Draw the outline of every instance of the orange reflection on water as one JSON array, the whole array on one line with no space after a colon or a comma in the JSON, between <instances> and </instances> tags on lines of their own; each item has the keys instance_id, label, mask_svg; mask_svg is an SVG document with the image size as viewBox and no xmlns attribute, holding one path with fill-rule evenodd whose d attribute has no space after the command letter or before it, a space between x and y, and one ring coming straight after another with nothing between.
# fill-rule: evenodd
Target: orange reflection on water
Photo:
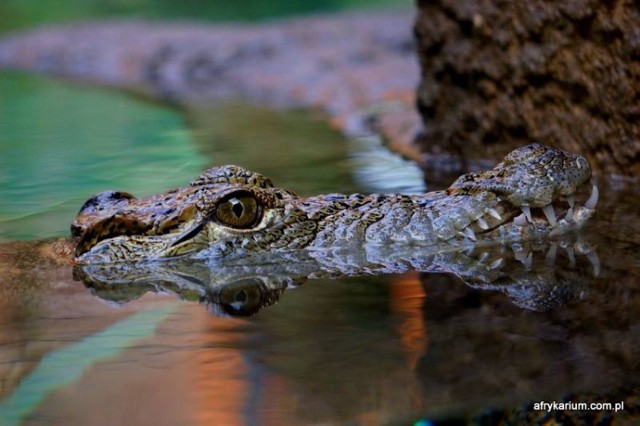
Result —
<instances>
[{"instance_id":1,"label":"orange reflection on water","mask_svg":"<svg viewBox=\"0 0 640 426\"><path fill-rule=\"evenodd\" d=\"M200 305L176 301L172 295L147 294L118 308L97 299L76 283L70 289L81 298L62 311L56 300L71 298L59 289L48 294L47 304L36 311L38 317L44 316L57 345L62 347L119 324L132 313L172 305L176 310L159 323L154 334L144 336L112 357L91 364L78 380L57 389L29 414L59 424L191 424L201 425L259 423L269 425L320 421L333 422L352 421L358 424L383 423L400 413L410 412L420 405L421 393L414 377L415 362L426 351L426 332L423 312L424 294L418 273L391 277L387 291L354 280L310 284L301 291L285 294L283 302L251 319L223 318L214 316ZM368 316L361 306L375 306L375 315ZM385 306L391 306L392 321L384 320ZM51 321L52 311L61 316L61 321ZM345 296L354 304L343 304ZM93 317L102 321L94 324Z\"/></svg>"},{"instance_id":2,"label":"orange reflection on water","mask_svg":"<svg viewBox=\"0 0 640 426\"><path fill-rule=\"evenodd\" d=\"M246 407L246 397L249 393L248 368L239 347L238 336L235 332L243 324L243 320L237 319L213 317L203 309L197 309L198 323L202 324L199 344L204 347L196 354L193 367L196 371L192 388L195 395L195 424L203 425L224 425L243 424Z\"/></svg>"},{"instance_id":3,"label":"orange reflection on water","mask_svg":"<svg viewBox=\"0 0 640 426\"><path fill-rule=\"evenodd\" d=\"M391 282L390 289L390 305L393 311L397 313L399 318L399 323L397 327L397 331L402 345L403 351L407 359L408 367L413 370L419 358L426 353L427 345L427 333L425 322L423 307L426 295L420 280L420 274L417 272L409 272L395 277Z\"/></svg>"}]
</instances>

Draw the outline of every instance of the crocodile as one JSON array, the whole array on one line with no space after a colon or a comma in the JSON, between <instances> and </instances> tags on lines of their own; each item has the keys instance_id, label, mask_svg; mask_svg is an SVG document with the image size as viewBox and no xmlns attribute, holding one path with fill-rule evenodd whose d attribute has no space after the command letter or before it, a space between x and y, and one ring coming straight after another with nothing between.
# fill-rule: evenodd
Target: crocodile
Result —
<instances>
[{"instance_id":1,"label":"crocodile","mask_svg":"<svg viewBox=\"0 0 640 426\"><path fill-rule=\"evenodd\" d=\"M580 206L575 199L590 184L591 170L587 161L579 155L537 144L532 144L513 151L492 169L460 176L448 189L419 195L389 194L332 194L303 198L289 190L275 187L269 178L237 166L225 166L209 169L187 186L141 199L122 191L104 191L85 202L71 226L72 237L66 247L73 246L73 264L154 261L182 256L240 262L263 262L270 254L300 251L355 250L359 248L405 245L433 246L437 252L470 245L483 245L553 237L583 226L594 213L598 197L597 187L593 185L589 198Z\"/></svg>"}]
</instances>

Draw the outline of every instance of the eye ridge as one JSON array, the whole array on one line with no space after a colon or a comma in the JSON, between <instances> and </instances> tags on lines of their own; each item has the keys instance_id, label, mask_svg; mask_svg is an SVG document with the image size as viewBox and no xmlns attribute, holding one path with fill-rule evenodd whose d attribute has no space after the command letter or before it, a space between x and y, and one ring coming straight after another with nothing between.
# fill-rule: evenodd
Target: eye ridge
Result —
<instances>
[{"instance_id":1,"label":"eye ridge","mask_svg":"<svg viewBox=\"0 0 640 426\"><path fill-rule=\"evenodd\" d=\"M254 194L248 191L239 191L228 195L220 201L216 207L214 214L214 218L223 225L234 228L241 229L251 228L257 224L262 217L262 207Z\"/></svg>"}]
</instances>

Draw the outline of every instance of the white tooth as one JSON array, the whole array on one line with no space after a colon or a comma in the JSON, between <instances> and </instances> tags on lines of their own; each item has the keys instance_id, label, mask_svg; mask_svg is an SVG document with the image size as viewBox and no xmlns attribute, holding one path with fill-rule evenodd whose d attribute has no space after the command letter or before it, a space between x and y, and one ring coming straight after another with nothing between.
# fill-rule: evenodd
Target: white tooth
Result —
<instances>
[{"instance_id":1,"label":"white tooth","mask_svg":"<svg viewBox=\"0 0 640 426\"><path fill-rule=\"evenodd\" d=\"M477 219L478 226L482 229L485 230L489 229L489 225L488 224L484 219L484 218L481 217Z\"/></svg>"},{"instance_id":2,"label":"white tooth","mask_svg":"<svg viewBox=\"0 0 640 426\"><path fill-rule=\"evenodd\" d=\"M571 196L567 197L567 201L570 207L570 209L574 209L573 208L575 204L575 198L572 194Z\"/></svg>"},{"instance_id":3,"label":"white tooth","mask_svg":"<svg viewBox=\"0 0 640 426\"><path fill-rule=\"evenodd\" d=\"M502 218L498 211L494 208L489 208L487 212L490 215L496 219L501 221L502 219Z\"/></svg>"},{"instance_id":4,"label":"white tooth","mask_svg":"<svg viewBox=\"0 0 640 426\"><path fill-rule=\"evenodd\" d=\"M518 226L526 226L527 224L526 216L523 214L520 215L514 218L514 224Z\"/></svg>"},{"instance_id":5,"label":"white tooth","mask_svg":"<svg viewBox=\"0 0 640 426\"><path fill-rule=\"evenodd\" d=\"M521 209L525 215L528 222L532 222L532 218L530 208L529 206L521 206Z\"/></svg>"},{"instance_id":6,"label":"white tooth","mask_svg":"<svg viewBox=\"0 0 640 426\"><path fill-rule=\"evenodd\" d=\"M474 241L478 240L477 239L474 232L473 231L470 227L466 227L463 232L470 240Z\"/></svg>"},{"instance_id":7,"label":"white tooth","mask_svg":"<svg viewBox=\"0 0 640 426\"><path fill-rule=\"evenodd\" d=\"M490 264L489 267L490 270L493 270L500 267L504 264L504 259L500 258Z\"/></svg>"},{"instance_id":8,"label":"white tooth","mask_svg":"<svg viewBox=\"0 0 640 426\"><path fill-rule=\"evenodd\" d=\"M490 255L489 252L483 252L480 256L478 260L479 263L484 263Z\"/></svg>"},{"instance_id":9,"label":"white tooth","mask_svg":"<svg viewBox=\"0 0 640 426\"><path fill-rule=\"evenodd\" d=\"M585 208L590 209L594 209L598 203L599 193L598 189L596 185L593 185L592 190L592 192L589 198L586 202L584 206Z\"/></svg>"},{"instance_id":10,"label":"white tooth","mask_svg":"<svg viewBox=\"0 0 640 426\"><path fill-rule=\"evenodd\" d=\"M552 205L550 204L546 206L542 209L542 210L550 224L554 227L557 225L557 221L556 217L555 212Z\"/></svg>"},{"instance_id":11,"label":"white tooth","mask_svg":"<svg viewBox=\"0 0 640 426\"><path fill-rule=\"evenodd\" d=\"M514 249L514 255L515 259L521 262L526 268L530 268L532 265L532 252L526 249L522 248L516 248L518 249Z\"/></svg>"},{"instance_id":12,"label":"white tooth","mask_svg":"<svg viewBox=\"0 0 640 426\"><path fill-rule=\"evenodd\" d=\"M575 268L576 262L573 247L569 246L568 245L565 249L569 258L571 268Z\"/></svg>"},{"instance_id":13,"label":"white tooth","mask_svg":"<svg viewBox=\"0 0 640 426\"><path fill-rule=\"evenodd\" d=\"M557 253L557 245L556 243L552 243L550 248L545 258L545 265L549 266L553 266L555 264Z\"/></svg>"},{"instance_id":14,"label":"white tooth","mask_svg":"<svg viewBox=\"0 0 640 426\"><path fill-rule=\"evenodd\" d=\"M594 276L597 277L600 275L600 263L599 258L595 252L592 251L588 253L587 252L586 256L593 267L594 271Z\"/></svg>"},{"instance_id":15,"label":"white tooth","mask_svg":"<svg viewBox=\"0 0 640 426\"><path fill-rule=\"evenodd\" d=\"M573 217L573 208L569 208L564 218L566 221L570 221Z\"/></svg>"}]
</instances>

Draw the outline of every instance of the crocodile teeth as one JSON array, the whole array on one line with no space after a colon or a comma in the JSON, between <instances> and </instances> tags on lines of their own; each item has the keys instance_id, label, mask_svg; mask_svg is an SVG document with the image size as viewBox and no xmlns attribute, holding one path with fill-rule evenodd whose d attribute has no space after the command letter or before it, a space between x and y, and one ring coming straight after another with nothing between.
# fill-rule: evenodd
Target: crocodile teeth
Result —
<instances>
[{"instance_id":1,"label":"crocodile teeth","mask_svg":"<svg viewBox=\"0 0 640 426\"><path fill-rule=\"evenodd\" d=\"M525 267L525 268L529 269L532 267L533 261L533 257L532 252L528 252L528 254L525 254L525 251L520 251L515 253L515 256L516 260L520 261Z\"/></svg>"},{"instance_id":2,"label":"crocodile teeth","mask_svg":"<svg viewBox=\"0 0 640 426\"><path fill-rule=\"evenodd\" d=\"M489 269L492 270L496 269L500 267L504 264L505 260L501 258L496 260L489 265Z\"/></svg>"},{"instance_id":3,"label":"crocodile teeth","mask_svg":"<svg viewBox=\"0 0 640 426\"><path fill-rule=\"evenodd\" d=\"M473 229L467 227L462 230L463 231L458 232L458 236L459 235L462 237L470 239L472 241L477 241L476 235L474 231L473 233Z\"/></svg>"},{"instance_id":4,"label":"crocodile teeth","mask_svg":"<svg viewBox=\"0 0 640 426\"><path fill-rule=\"evenodd\" d=\"M490 229L489 228L489 226L487 222L481 217L480 216L477 220L478 225L481 229L486 230Z\"/></svg>"},{"instance_id":5,"label":"crocodile teeth","mask_svg":"<svg viewBox=\"0 0 640 426\"><path fill-rule=\"evenodd\" d=\"M565 249L569 259L571 268L574 268L576 264L576 261L574 253L573 247L567 246Z\"/></svg>"},{"instance_id":6,"label":"crocodile teeth","mask_svg":"<svg viewBox=\"0 0 640 426\"><path fill-rule=\"evenodd\" d=\"M599 258L595 252L591 251L585 255L591 264L594 270L594 276L597 277L600 275L600 263Z\"/></svg>"},{"instance_id":7,"label":"crocodile teeth","mask_svg":"<svg viewBox=\"0 0 640 426\"><path fill-rule=\"evenodd\" d=\"M542 209L542 210L550 224L554 227L557 225L557 221L556 217L555 212L551 204L550 204L546 206Z\"/></svg>"},{"instance_id":8,"label":"crocodile teeth","mask_svg":"<svg viewBox=\"0 0 640 426\"><path fill-rule=\"evenodd\" d=\"M573 216L573 208L569 208L567 211L567 212L564 219L567 221L571 220Z\"/></svg>"},{"instance_id":9,"label":"crocodile teeth","mask_svg":"<svg viewBox=\"0 0 640 426\"><path fill-rule=\"evenodd\" d=\"M463 231L466 237L473 241L477 241L476 235L470 227L466 227Z\"/></svg>"},{"instance_id":10,"label":"crocodile teeth","mask_svg":"<svg viewBox=\"0 0 640 426\"><path fill-rule=\"evenodd\" d=\"M489 208L487 211L487 213L496 219L501 221L502 219L502 218L498 211L494 208Z\"/></svg>"},{"instance_id":11,"label":"crocodile teeth","mask_svg":"<svg viewBox=\"0 0 640 426\"><path fill-rule=\"evenodd\" d=\"M531 223L532 221L531 211L529 206L521 206L521 209L523 213L524 213L527 220L527 221Z\"/></svg>"},{"instance_id":12,"label":"crocodile teeth","mask_svg":"<svg viewBox=\"0 0 640 426\"><path fill-rule=\"evenodd\" d=\"M557 251L557 244L553 243L552 243L546 255L545 260L545 265L549 266L553 266L554 265L556 261Z\"/></svg>"},{"instance_id":13,"label":"crocodile teeth","mask_svg":"<svg viewBox=\"0 0 640 426\"><path fill-rule=\"evenodd\" d=\"M569 205L569 209L568 209L564 218L567 222L568 221L573 217L573 211L575 204L575 196L571 195L567 197L567 201Z\"/></svg>"},{"instance_id":14,"label":"crocodile teeth","mask_svg":"<svg viewBox=\"0 0 640 426\"><path fill-rule=\"evenodd\" d=\"M596 185L593 185L592 190L592 192L589 198L586 202L584 206L585 208L590 209L594 209L598 203L599 193L598 189Z\"/></svg>"},{"instance_id":15,"label":"crocodile teeth","mask_svg":"<svg viewBox=\"0 0 640 426\"><path fill-rule=\"evenodd\" d=\"M525 215L523 214L521 214L513 219L515 225L516 224L518 226L523 226L527 225L527 220Z\"/></svg>"}]
</instances>

